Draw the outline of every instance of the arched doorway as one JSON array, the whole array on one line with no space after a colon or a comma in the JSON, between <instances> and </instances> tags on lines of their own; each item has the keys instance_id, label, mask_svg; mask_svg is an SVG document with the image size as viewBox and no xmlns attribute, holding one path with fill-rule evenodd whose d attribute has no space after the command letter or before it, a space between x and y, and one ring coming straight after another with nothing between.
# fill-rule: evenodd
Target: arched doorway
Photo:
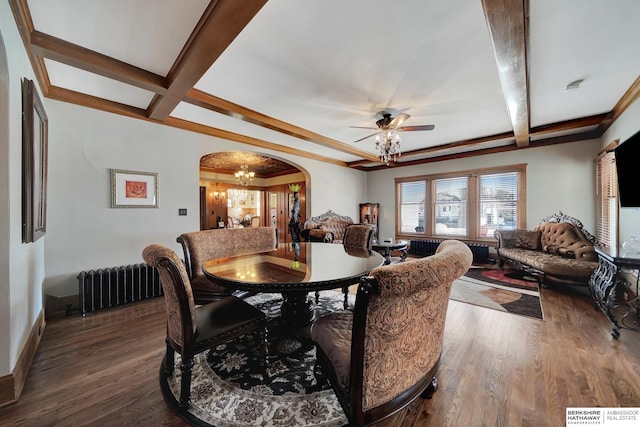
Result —
<instances>
[{"instance_id":1,"label":"arched doorway","mask_svg":"<svg viewBox=\"0 0 640 427\"><path fill-rule=\"evenodd\" d=\"M294 200L294 193L290 185L296 184L300 186L297 192L300 204L300 222L305 222L307 206L306 199L307 174L296 166L279 159L251 152L233 152L211 153L203 156L200 161L200 215L201 229L242 226L251 226L253 217L255 225L277 227L280 242L290 242L289 223ZM240 173L245 166L251 176L247 182L241 182ZM256 221L254 217L259 217Z\"/></svg>"}]
</instances>

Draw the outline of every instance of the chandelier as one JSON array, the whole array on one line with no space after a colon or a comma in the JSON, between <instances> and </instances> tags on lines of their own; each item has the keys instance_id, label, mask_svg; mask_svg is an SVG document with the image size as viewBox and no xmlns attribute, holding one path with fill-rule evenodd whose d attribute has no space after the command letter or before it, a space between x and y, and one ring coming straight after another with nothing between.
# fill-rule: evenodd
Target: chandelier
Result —
<instances>
[{"instance_id":1,"label":"chandelier","mask_svg":"<svg viewBox=\"0 0 640 427\"><path fill-rule=\"evenodd\" d=\"M390 128L391 129L386 129L376 136L376 147L379 152L381 161L388 165L390 161L396 161L397 157L401 156L400 145L400 138L396 129Z\"/></svg>"},{"instance_id":2,"label":"chandelier","mask_svg":"<svg viewBox=\"0 0 640 427\"><path fill-rule=\"evenodd\" d=\"M255 172L250 172L248 167L245 163L241 166L241 170L235 173L235 176L238 184L243 186L247 186L253 183L255 175Z\"/></svg>"}]
</instances>

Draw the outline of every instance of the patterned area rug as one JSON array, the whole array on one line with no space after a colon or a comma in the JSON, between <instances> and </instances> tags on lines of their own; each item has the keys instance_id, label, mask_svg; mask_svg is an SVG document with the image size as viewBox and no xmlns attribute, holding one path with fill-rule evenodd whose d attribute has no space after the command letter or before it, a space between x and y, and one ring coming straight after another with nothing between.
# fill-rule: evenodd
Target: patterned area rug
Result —
<instances>
[{"instance_id":1,"label":"patterned area rug","mask_svg":"<svg viewBox=\"0 0 640 427\"><path fill-rule=\"evenodd\" d=\"M347 420L329 383L323 379L319 380L314 374L315 347L307 340L281 334L274 328L269 335L267 367L261 367L258 361L256 336L247 335L196 357L193 368L191 397L194 404L187 411L179 411L177 402L180 385L180 358L176 354L176 366L172 376L161 382L166 401L192 425L209 427L254 426L310 427L315 426L327 427L347 425ZM451 294L451 299L511 313L542 319L542 311L536 282L519 278L513 271L472 268L466 275L454 282ZM281 294L259 294L246 300L263 310L271 322L277 322L282 301ZM342 309L343 295L340 291L323 291L315 311L321 314ZM354 303L355 295L349 294L350 304Z\"/></svg>"},{"instance_id":2,"label":"patterned area rug","mask_svg":"<svg viewBox=\"0 0 640 427\"><path fill-rule=\"evenodd\" d=\"M197 356L193 367L191 396L193 404L183 416L191 425L224 427L229 426L321 426L326 427L347 425L347 420L329 383L325 380L318 381L313 372L315 361L315 347L307 340L294 336L278 335L277 330L269 335L267 367L261 367L258 360L257 345L254 336L249 335L220 346L214 350ZM257 306L273 321L280 315L281 294L259 294L246 300ZM323 291L316 309L320 314L342 309L343 295L340 291ZM169 403L176 409L180 386L179 355L176 355L176 367L172 376L168 378L166 386L173 397Z\"/></svg>"},{"instance_id":3,"label":"patterned area rug","mask_svg":"<svg viewBox=\"0 0 640 427\"><path fill-rule=\"evenodd\" d=\"M451 293L450 299L501 311L530 317L542 320L544 319L538 285L534 278L510 269L498 269L476 268L472 267L464 276L454 282Z\"/></svg>"}]
</instances>

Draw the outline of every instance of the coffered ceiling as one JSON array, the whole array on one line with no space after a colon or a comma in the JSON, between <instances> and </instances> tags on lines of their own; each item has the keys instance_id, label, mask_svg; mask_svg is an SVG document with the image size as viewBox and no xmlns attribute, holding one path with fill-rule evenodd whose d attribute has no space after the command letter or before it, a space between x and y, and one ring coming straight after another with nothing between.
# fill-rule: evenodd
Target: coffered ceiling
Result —
<instances>
[{"instance_id":1,"label":"coffered ceiling","mask_svg":"<svg viewBox=\"0 0 640 427\"><path fill-rule=\"evenodd\" d=\"M9 0L44 96L55 99L248 144L257 154L269 149L365 170L388 167L379 163L373 137L354 142L374 132L376 113L386 109L411 115L403 126L435 125L432 131L401 132L402 157L390 167L599 137L610 124L640 94L640 2L636 0L465 0L431 1L330 0L316 1L284 0L107 0ZM564 89L572 82L581 80L578 89ZM211 152L217 152L216 139L212 138Z\"/></svg>"}]
</instances>

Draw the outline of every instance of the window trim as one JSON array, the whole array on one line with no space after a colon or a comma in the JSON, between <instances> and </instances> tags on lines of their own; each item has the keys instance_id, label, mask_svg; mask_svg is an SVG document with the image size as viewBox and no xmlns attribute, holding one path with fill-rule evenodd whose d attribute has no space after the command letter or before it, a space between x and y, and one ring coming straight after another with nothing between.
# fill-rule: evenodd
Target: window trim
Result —
<instances>
[{"instance_id":1,"label":"window trim","mask_svg":"<svg viewBox=\"0 0 640 427\"><path fill-rule=\"evenodd\" d=\"M395 184L395 233L397 238L412 239L435 239L440 240L450 238L471 242L476 241L482 242L495 241L493 236L480 237L480 232L478 224L480 201L478 196L480 183L479 176L513 172L519 173L518 186L518 197L517 208L519 213L516 228L522 229L526 228L526 175L527 163L466 170L394 178ZM466 236L459 236L436 234L433 229L432 221L426 219L428 212L430 218L433 214L433 187L435 179L451 178L464 177L472 178L469 182L469 196L467 200L467 214L469 218ZM423 232L403 232L400 225L401 211L400 201L401 183L423 181L426 182L424 213L425 211L425 226Z\"/></svg>"}]
</instances>

